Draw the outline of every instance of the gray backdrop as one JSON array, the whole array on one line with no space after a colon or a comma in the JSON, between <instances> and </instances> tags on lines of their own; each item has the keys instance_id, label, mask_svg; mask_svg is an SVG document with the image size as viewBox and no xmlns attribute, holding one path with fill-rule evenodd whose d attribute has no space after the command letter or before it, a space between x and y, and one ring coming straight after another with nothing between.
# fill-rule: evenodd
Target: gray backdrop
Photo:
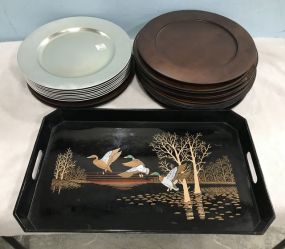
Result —
<instances>
[{"instance_id":1,"label":"gray backdrop","mask_svg":"<svg viewBox=\"0 0 285 249\"><path fill-rule=\"evenodd\" d=\"M50 21L64 17L81 15L94 16L110 20L121 26L132 36L136 33L145 22L158 15L165 12L181 9L197 9L215 12L226 16L236 21L245 27L253 36L276 37L285 37L285 0L82 0L78 1L70 0L0 0L0 41L20 40L36 28Z\"/></svg>"}]
</instances>

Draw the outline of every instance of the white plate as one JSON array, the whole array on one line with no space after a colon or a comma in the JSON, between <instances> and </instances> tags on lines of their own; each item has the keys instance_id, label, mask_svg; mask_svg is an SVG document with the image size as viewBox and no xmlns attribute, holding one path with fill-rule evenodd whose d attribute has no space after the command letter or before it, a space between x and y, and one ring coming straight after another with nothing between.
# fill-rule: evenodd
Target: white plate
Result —
<instances>
[{"instance_id":1,"label":"white plate","mask_svg":"<svg viewBox=\"0 0 285 249\"><path fill-rule=\"evenodd\" d=\"M28 36L21 45L18 52L18 62L20 67L26 78L43 86L49 88L67 90L87 88L100 84L112 78L122 71L129 61L131 56L132 46L131 40L123 29L116 25L106 20L90 17L70 17L51 22L41 27Z\"/></svg>"}]
</instances>

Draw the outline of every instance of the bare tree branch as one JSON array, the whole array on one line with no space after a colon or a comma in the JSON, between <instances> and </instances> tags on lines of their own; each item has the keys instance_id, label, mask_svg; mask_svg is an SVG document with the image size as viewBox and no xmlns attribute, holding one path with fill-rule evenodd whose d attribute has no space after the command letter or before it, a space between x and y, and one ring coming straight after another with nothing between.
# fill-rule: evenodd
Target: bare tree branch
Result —
<instances>
[{"instance_id":1,"label":"bare tree branch","mask_svg":"<svg viewBox=\"0 0 285 249\"><path fill-rule=\"evenodd\" d=\"M160 160L165 159L171 159L179 165L181 165L186 158L185 150L186 150L187 145L186 145L184 140L182 137L178 137L175 133L173 134L172 134L168 132L164 133L157 134L153 137L153 141L150 145Z\"/></svg>"},{"instance_id":2,"label":"bare tree branch","mask_svg":"<svg viewBox=\"0 0 285 249\"><path fill-rule=\"evenodd\" d=\"M172 169L169 163L165 160L161 161L159 163L159 168L160 168L162 172L167 173Z\"/></svg>"},{"instance_id":3,"label":"bare tree branch","mask_svg":"<svg viewBox=\"0 0 285 249\"><path fill-rule=\"evenodd\" d=\"M210 155L211 152L209 151L211 147L211 146L206 144L205 142L201 140L202 134L200 133L196 133L195 135L191 135L188 133L186 133L185 138L189 147L190 154L189 152L187 155L187 160L191 162L195 166L198 174L202 169L205 164L205 158Z\"/></svg>"}]
</instances>

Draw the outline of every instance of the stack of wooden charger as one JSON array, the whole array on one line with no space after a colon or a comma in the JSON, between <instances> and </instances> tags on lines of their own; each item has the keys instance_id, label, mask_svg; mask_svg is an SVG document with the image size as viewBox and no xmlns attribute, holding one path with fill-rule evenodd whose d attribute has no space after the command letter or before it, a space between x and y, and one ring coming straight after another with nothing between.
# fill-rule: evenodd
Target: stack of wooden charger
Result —
<instances>
[{"instance_id":1,"label":"stack of wooden charger","mask_svg":"<svg viewBox=\"0 0 285 249\"><path fill-rule=\"evenodd\" d=\"M258 54L253 39L246 30L232 20L216 14L202 11L185 10L166 13L148 22L138 34L134 42L133 51L136 63L136 72L139 80L148 94L163 105L180 108L200 108L204 109L229 108L239 103L246 95L253 85L256 75L256 68L258 60Z\"/></svg>"}]
</instances>

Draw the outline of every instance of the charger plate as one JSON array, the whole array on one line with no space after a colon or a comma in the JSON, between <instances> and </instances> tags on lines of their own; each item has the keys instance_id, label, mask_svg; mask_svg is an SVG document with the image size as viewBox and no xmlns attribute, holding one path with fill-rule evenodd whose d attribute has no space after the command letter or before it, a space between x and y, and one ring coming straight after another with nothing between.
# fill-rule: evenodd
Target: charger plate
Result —
<instances>
[{"instance_id":1,"label":"charger plate","mask_svg":"<svg viewBox=\"0 0 285 249\"><path fill-rule=\"evenodd\" d=\"M132 44L126 32L118 26L108 21L92 17L70 17L51 22L41 27L28 36L21 45L18 52L18 62L21 69L26 78L45 87L56 89L68 90L86 88L100 84L111 79L125 68L131 57L131 52Z\"/></svg>"},{"instance_id":2,"label":"charger plate","mask_svg":"<svg viewBox=\"0 0 285 249\"><path fill-rule=\"evenodd\" d=\"M40 94L34 90L28 85L27 84L28 88L32 94L36 98L43 103L53 107L62 108L82 108L98 106L108 102L117 97L125 90L132 81L132 80L134 76L134 71L132 68L128 76L123 83L118 86L118 87L107 94L99 97L95 97L87 100L71 101L53 100L55 99L48 98Z\"/></svg>"},{"instance_id":3,"label":"charger plate","mask_svg":"<svg viewBox=\"0 0 285 249\"><path fill-rule=\"evenodd\" d=\"M88 91L82 92L56 92L44 91L40 89L33 84L29 81L27 80L28 83L30 87L31 88L35 91L44 96L51 99L63 101L82 101L97 98L105 95L117 88L126 81L130 73L131 67L126 71L126 72L112 82L108 82L110 83L105 88L101 89L88 88Z\"/></svg>"},{"instance_id":4,"label":"charger plate","mask_svg":"<svg viewBox=\"0 0 285 249\"><path fill-rule=\"evenodd\" d=\"M182 10L164 14L155 18L145 25L137 37L137 45L139 53L145 62L154 70L164 76L179 81L192 84L215 84L232 80L239 77L250 69L257 60L257 51L253 40L246 30L236 23L225 17L213 13L193 10Z\"/></svg>"},{"instance_id":5,"label":"charger plate","mask_svg":"<svg viewBox=\"0 0 285 249\"><path fill-rule=\"evenodd\" d=\"M252 83L256 76L256 70L252 70L251 74L246 75L245 79L241 81L243 82L243 83L233 88L224 90L219 92L207 93L199 93L199 94L191 92L192 91L187 92L179 91L172 89L164 87L161 87L160 85L153 82L144 74L137 70L137 74L140 81L142 85L146 85L145 84L159 93L164 93L167 95L179 98L186 99L193 101L198 100L196 101L206 102L204 103L210 102L214 100L219 100L226 101L232 98L240 93L245 89L246 89L248 85Z\"/></svg>"},{"instance_id":6,"label":"charger plate","mask_svg":"<svg viewBox=\"0 0 285 249\"><path fill-rule=\"evenodd\" d=\"M143 78L142 79L138 73L137 75L139 80L141 84L151 98L160 103L164 106L172 108L195 109L206 109L204 110L213 109L229 109L237 105L246 95L252 87L255 79L255 75L248 82L246 87L233 97L225 100L215 101L210 100L212 99L201 101L197 101L196 99L192 100L191 98L178 98L177 96L173 97L174 96L156 90L152 87L149 86Z\"/></svg>"},{"instance_id":7,"label":"charger plate","mask_svg":"<svg viewBox=\"0 0 285 249\"><path fill-rule=\"evenodd\" d=\"M230 81L217 83L218 84L194 84L182 82L166 77L162 75L150 68L150 66L145 63L141 57L137 48L137 44L135 39L134 43L133 52L136 64L136 70L141 72L152 81L164 88L167 88L171 90L182 92L190 93L194 93L198 95L203 94L211 94L218 93L222 91L230 90L234 88L239 86L244 83L256 68L258 62L258 58L249 70L245 73L239 77Z\"/></svg>"}]
</instances>

